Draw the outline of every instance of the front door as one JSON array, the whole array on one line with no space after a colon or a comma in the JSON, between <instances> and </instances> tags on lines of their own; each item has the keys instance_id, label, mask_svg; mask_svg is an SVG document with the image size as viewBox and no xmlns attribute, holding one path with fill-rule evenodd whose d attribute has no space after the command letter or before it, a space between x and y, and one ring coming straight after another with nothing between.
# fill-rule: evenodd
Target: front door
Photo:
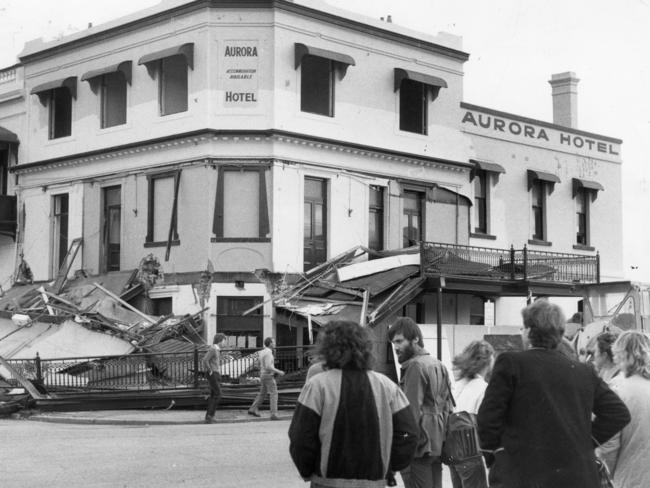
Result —
<instances>
[{"instance_id":1,"label":"front door","mask_svg":"<svg viewBox=\"0 0 650 488\"><path fill-rule=\"evenodd\" d=\"M102 263L104 271L120 271L120 265L121 220L121 189L119 185L114 187L108 187L103 189L103 220Z\"/></svg>"}]
</instances>

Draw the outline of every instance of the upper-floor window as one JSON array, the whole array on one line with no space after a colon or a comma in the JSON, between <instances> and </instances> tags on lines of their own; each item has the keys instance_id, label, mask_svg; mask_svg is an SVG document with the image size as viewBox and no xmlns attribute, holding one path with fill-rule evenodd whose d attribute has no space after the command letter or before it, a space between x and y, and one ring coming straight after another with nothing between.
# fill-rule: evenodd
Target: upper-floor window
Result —
<instances>
[{"instance_id":1,"label":"upper-floor window","mask_svg":"<svg viewBox=\"0 0 650 488\"><path fill-rule=\"evenodd\" d=\"M295 43L295 68L301 67L300 97L301 111L332 117L334 116L335 94L335 85L337 72L340 79L344 77L348 66L356 64L354 59L344 54Z\"/></svg>"},{"instance_id":2,"label":"upper-floor window","mask_svg":"<svg viewBox=\"0 0 650 488\"><path fill-rule=\"evenodd\" d=\"M188 68L193 70L193 43L187 43L182 45L170 48L143 56L138 62L139 66L145 64L150 75L157 78L158 84L158 96L159 114L163 116L188 111Z\"/></svg>"},{"instance_id":3,"label":"upper-floor window","mask_svg":"<svg viewBox=\"0 0 650 488\"><path fill-rule=\"evenodd\" d=\"M559 184L560 180L556 175L549 173L533 170L528 170L528 189L530 193L531 203L531 238L528 243L536 244L551 245L548 241L547 228L547 195L553 192L555 182Z\"/></svg>"},{"instance_id":4,"label":"upper-floor window","mask_svg":"<svg viewBox=\"0 0 650 488\"><path fill-rule=\"evenodd\" d=\"M382 250L384 247L384 187L372 185L369 188L369 229L368 248L375 250Z\"/></svg>"},{"instance_id":5,"label":"upper-floor window","mask_svg":"<svg viewBox=\"0 0 650 488\"><path fill-rule=\"evenodd\" d=\"M474 180L474 232L479 233L486 234L488 233L487 222L487 196L488 188L487 184L488 176L485 171L480 170L476 172Z\"/></svg>"},{"instance_id":6,"label":"upper-floor window","mask_svg":"<svg viewBox=\"0 0 650 488\"><path fill-rule=\"evenodd\" d=\"M187 64L185 60L182 56L173 56L159 60L159 107L161 116L187 111L188 107L188 81Z\"/></svg>"},{"instance_id":7,"label":"upper-floor window","mask_svg":"<svg viewBox=\"0 0 650 488\"><path fill-rule=\"evenodd\" d=\"M31 90L31 94L37 94L41 103L48 108L48 139L55 139L70 136L72 127L72 110L73 101L76 97L77 77L69 77L64 79L54 81L42 84L35 87Z\"/></svg>"},{"instance_id":8,"label":"upper-floor window","mask_svg":"<svg viewBox=\"0 0 650 488\"><path fill-rule=\"evenodd\" d=\"M402 216L403 247L409 247L415 245L423 239L424 206L425 196L425 191L404 190L402 196L403 211Z\"/></svg>"},{"instance_id":9,"label":"upper-floor window","mask_svg":"<svg viewBox=\"0 0 650 488\"><path fill-rule=\"evenodd\" d=\"M490 215L492 191L492 185L497 181L499 173L505 173L505 169L498 164L483 160L473 159L471 161L475 165L470 172L470 182L473 181L474 185L474 201L473 232L472 237L493 239L496 237L491 234Z\"/></svg>"},{"instance_id":10,"label":"upper-floor window","mask_svg":"<svg viewBox=\"0 0 650 488\"><path fill-rule=\"evenodd\" d=\"M72 97L70 91L64 87L56 88L51 91L49 106L49 139L53 139L70 136L72 125Z\"/></svg>"},{"instance_id":11,"label":"upper-floor window","mask_svg":"<svg viewBox=\"0 0 650 488\"><path fill-rule=\"evenodd\" d=\"M127 115L127 84L131 85L132 69L132 61L124 61L118 64L105 67L85 73L81 78L82 81L87 81L95 95L99 92L100 100L100 128L106 128L122 125L126 123Z\"/></svg>"},{"instance_id":12,"label":"upper-floor window","mask_svg":"<svg viewBox=\"0 0 650 488\"><path fill-rule=\"evenodd\" d=\"M148 175L148 206L146 243L150 245L161 245L164 243L170 243L179 244L179 237L177 228L178 216L178 197L180 182L180 171L174 171L170 172Z\"/></svg>"},{"instance_id":13,"label":"upper-floor window","mask_svg":"<svg viewBox=\"0 0 650 488\"><path fill-rule=\"evenodd\" d=\"M437 98L440 88L447 87L446 82L440 78L399 68L395 68L395 74L394 90L399 92L399 126L400 130L419 134L426 135L428 130L429 116L429 103Z\"/></svg>"},{"instance_id":14,"label":"upper-floor window","mask_svg":"<svg viewBox=\"0 0 650 488\"><path fill-rule=\"evenodd\" d=\"M109 73L102 76L101 83L101 128L106 128L126 124L127 102L127 83L122 72L117 72Z\"/></svg>"},{"instance_id":15,"label":"upper-floor window","mask_svg":"<svg viewBox=\"0 0 650 488\"><path fill-rule=\"evenodd\" d=\"M213 231L216 241L232 240L239 241L268 241L270 237L268 210L266 180L265 176L268 167L257 165L243 166L220 166L218 176Z\"/></svg>"},{"instance_id":16,"label":"upper-floor window","mask_svg":"<svg viewBox=\"0 0 650 488\"><path fill-rule=\"evenodd\" d=\"M591 204L596 198L599 191L603 190L603 187L597 182L574 178L573 181L573 197L575 201L575 210L576 214L575 221L575 227L576 237L574 247L580 249L591 248L590 226L591 216Z\"/></svg>"}]
</instances>

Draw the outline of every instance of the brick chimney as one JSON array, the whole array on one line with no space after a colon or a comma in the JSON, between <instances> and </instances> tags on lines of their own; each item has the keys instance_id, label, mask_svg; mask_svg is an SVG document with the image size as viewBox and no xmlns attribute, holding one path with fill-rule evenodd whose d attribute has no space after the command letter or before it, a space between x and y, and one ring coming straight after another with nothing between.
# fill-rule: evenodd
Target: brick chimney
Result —
<instances>
[{"instance_id":1,"label":"brick chimney","mask_svg":"<svg viewBox=\"0 0 650 488\"><path fill-rule=\"evenodd\" d=\"M571 128L577 128L578 123L577 102L577 85L579 81L574 72L563 72L565 73L553 74L549 83L552 88L553 110L553 123L559 125Z\"/></svg>"}]
</instances>

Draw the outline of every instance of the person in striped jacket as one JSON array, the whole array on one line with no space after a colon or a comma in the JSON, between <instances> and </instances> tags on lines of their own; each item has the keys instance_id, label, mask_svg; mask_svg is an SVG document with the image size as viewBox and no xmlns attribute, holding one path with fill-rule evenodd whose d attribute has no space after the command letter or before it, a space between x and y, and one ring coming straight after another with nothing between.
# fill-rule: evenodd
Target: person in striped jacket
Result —
<instances>
[{"instance_id":1,"label":"person in striped jacket","mask_svg":"<svg viewBox=\"0 0 650 488\"><path fill-rule=\"evenodd\" d=\"M327 325L319 338L318 353L325 365L325 371L312 377L302 388L289 430L290 454L302 478L311 482L311 488L377 488L385 486L387 473L403 469L410 464L415 451L418 429L406 397L396 384L387 377L371 370L372 346L366 329L351 321L333 321Z\"/></svg>"}]
</instances>

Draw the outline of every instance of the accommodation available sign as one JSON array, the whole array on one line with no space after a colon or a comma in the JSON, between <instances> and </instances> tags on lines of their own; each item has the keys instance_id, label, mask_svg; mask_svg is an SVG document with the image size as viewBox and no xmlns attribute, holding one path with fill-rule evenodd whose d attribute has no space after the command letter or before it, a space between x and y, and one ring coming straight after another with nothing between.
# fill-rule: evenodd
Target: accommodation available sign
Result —
<instances>
[{"instance_id":1,"label":"accommodation available sign","mask_svg":"<svg viewBox=\"0 0 650 488\"><path fill-rule=\"evenodd\" d=\"M227 40L222 44L221 53L221 60L224 100L224 105L230 107L253 107L257 105L259 85L259 55L258 40Z\"/></svg>"},{"instance_id":2,"label":"accommodation available sign","mask_svg":"<svg viewBox=\"0 0 650 488\"><path fill-rule=\"evenodd\" d=\"M585 150L615 156L619 156L618 144L588 136L551 128L542 127L532 123L511 119L488 113L471 110L465 110L462 121L463 126L468 129L473 128L479 128L494 132L516 137L532 142L546 142L561 146L567 149Z\"/></svg>"}]
</instances>

